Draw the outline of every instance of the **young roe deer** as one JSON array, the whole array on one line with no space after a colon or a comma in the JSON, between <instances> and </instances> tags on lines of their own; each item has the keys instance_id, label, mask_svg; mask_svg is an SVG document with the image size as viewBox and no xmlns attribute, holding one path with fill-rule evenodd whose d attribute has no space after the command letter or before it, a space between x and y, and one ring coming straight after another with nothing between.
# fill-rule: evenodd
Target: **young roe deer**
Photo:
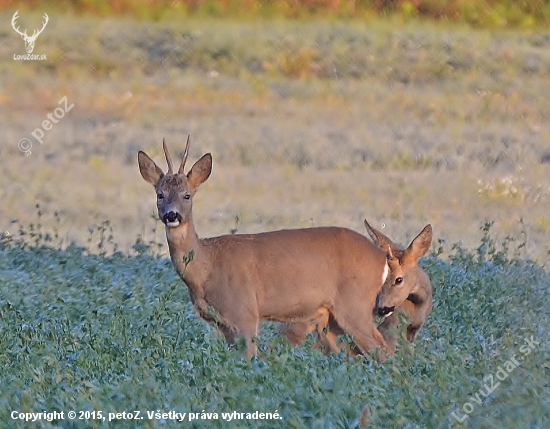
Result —
<instances>
[{"instance_id":1,"label":"young roe deer","mask_svg":"<svg viewBox=\"0 0 550 429\"><path fill-rule=\"evenodd\" d=\"M239 334L246 340L246 357L251 358L258 350L252 339L258 334L259 322L263 319L286 322L316 320L319 311L326 309L342 329L351 334L361 350L366 353L380 346L391 354L391 350L373 322L373 311L376 299L389 272L386 254L363 235L345 228L327 227L275 231L256 234L240 234L200 239L195 231L192 213L193 198L199 187L211 175L212 159L210 154L203 155L185 175L184 169L189 149L189 137L179 170L174 174L171 158L163 141L163 147L168 166L166 175L142 150L138 154L138 163L142 177L155 188L159 218L164 223L171 260L177 272L188 286L192 303L202 318L215 324L224 335L228 344L232 344Z\"/></svg>"},{"instance_id":2,"label":"young roe deer","mask_svg":"<svg viewBox=\"0 0 550 429\"><path fill-rule=\"evenodd\" d=\"M414 296L420 294L426 297L426 293L422 293L422 289L429 289L431 297L431 284L428 275L418 264L419 259L427 253L431 244L433 234L431 225L427 224L424 228L405 250L400 249L395 243L382 233L369 225L365 219L365 226L369 234L377 246L382 249L387 249L388 253L388 264L390 268L390 272L377 298L376 308L378 315L382 317L391 315L395 310L397 306L401 305L410 295Z\"/></svg>"},{"instance_id":3,"label":"young roe deer","mask_svg":"<svg viewBox=\"0 0 550 429\"><path fill-rule=\"evenodd\" d=\"M370 236L378 247L388 251L388 263L390 267L390 272L377 299L375 313L386 318L378 327L391 349L395 351L396 341L391 335L393 329L400 323L396 310L404 312L409 317L409 324L407 328L407 339L413 343L419 331L425 322L432 309L432 288L430 280L425 271L418 264L418 260L428 251L432 238L432 227L428 224L412 242L406 250L402 250L386 236L374 228L365 220L365 226ZM320 309L313 320L290 323L284 323L278 332L287 338L290 343L294 345L302 344L309 333L316 331L319 338L314 348L322 347L325 353L342 351L337 338L343 331L326 309Z\"/></svg>"},{"instance_id":4,"label":"young roe deer","mask_svg":"<svg viewBox=\"0 0 550 429\"><path fill-rule=\"evenodd\" d=\"M419 331L426 321L432 309L432 290L431 283L427 275L424 279L419 279L420 285L416 293L411 293L403 303L397 307L395 312L385 317L385 318L378 328L392 349L395 350L396 340L392 335L392 331L399 325L398 311L403 312L408 319L409 323L406 329L406 338L411 343L415 341Z\"/></svg>"}]
</instances>

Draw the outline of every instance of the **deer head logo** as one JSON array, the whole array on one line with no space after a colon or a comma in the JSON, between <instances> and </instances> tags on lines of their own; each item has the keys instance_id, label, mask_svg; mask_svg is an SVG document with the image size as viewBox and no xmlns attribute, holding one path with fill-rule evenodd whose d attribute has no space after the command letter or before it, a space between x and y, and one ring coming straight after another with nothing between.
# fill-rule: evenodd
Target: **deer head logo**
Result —
<instances>
[{"instance_id":1,"label":"deer head logo","mask_svg":"<svg viewBox=\"0 0 550 429\"><path fill-rule=\"evenodd\" d=\"M18 25L16 28L16 21L18 17L18 11L16 11L12 18L12 26L17 33L21 35L25 42L25 46L26 50L29 54L33 52L35 42L37 38L45 28L48 22L49 18L45 12L44 17L45 21L43 23L43 27L39 30L34 30L32 36L28 36L26 32L20 32Z\"/></svg>"}]
</instances>

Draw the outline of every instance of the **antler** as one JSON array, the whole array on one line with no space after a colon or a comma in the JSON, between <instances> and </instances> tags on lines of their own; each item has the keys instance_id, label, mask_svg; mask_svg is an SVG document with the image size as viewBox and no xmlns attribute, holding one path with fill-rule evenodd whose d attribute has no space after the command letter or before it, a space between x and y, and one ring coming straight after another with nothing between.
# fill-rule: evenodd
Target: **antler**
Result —
<instances>
[{"instance_id":1,"label":"antler","mask_svg":"<svg viewBox=\"0 0 550 429\"><path fill-rule=\"evenodd\" d=\"M168 166L168 174L174 174L173 171L173 163L165 142L165 140L163 137L163 148ZM182 174L184 171L184 167L188 156L190 143L190 135L188 135L186 146L183 157L183 159L178 171L178 174Z\"/></svg>"},{"instance_id":2,"label":"antler","mask_svg":"<svg viewBox=\"0 0 550 429\"><path fill-rule=\"evenodd\" d=\"M16 11L12 18L12 22L11 23L14 30L23 37L26 38L29 36L26 33L26 29L24 33L23 33L19 30L19 26L16 27L16 21L18 17L18 11Z\"/></svg>"},{"instance_id":3,"label":"antler","mask_svg":"<svg viewBox=\"0 0 550 429\"><path fill-rule=\"evenodd\" d=\"M34 30L33 34L31 37L31 38L35 38L43 31L47 24L49 20L49 18L47 14L45 13L43 18L45 18L45 20L41 29L39 30Z\"/></svg>"},{"instance_id":4,"label":"antler","mask_svg":"<svg viewBox=\"0 0 550 429\"><path fill-rule=\"evenodd\" d=\"M16 11L12 18L12 26L16 32L26 39L33 40L37 38L39 34L43 31L47 24L49 20L49 16L45 13L43 18L45 19L45 20L41 29L39 30L34 30L32 36L28 36L26 30L25 31L24 33L19 30L19 26L16 27L16 21L18 17L18 11Z\"/></svg>"},{"instance_id":5,"label":"antler","mask_svg":"<svg viewBox=\"0 0 550 429\"><path fill-rule=\"evenodd\" d=\"M190 135L188 135L188 136L182 162L179 168L178 173L182 174L183 172L184 174L184 167L188 156L190 143Z\"/></svg>"},{"instance_id":6,"label":"antler","mask_svg":"<svg viewBox=\"0 0 550 429\"><path fill-rule=\"evenodd\" d=\"M168 166L168 174L173 174L173 166L172 161L165 142L165 140L163 137L163 148Z\"/></svg>"}]
</instances>

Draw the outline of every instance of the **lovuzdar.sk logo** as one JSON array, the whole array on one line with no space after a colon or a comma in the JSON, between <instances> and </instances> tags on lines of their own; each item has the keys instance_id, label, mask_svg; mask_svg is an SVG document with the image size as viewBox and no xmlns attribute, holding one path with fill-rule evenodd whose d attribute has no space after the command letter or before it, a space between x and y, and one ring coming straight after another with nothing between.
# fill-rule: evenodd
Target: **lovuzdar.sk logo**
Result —
<instances>
[{"instance_id":1,"label":"lovuzdar.sk logo","mask_svg":"<svg viewBox=\"0 0 550 429\"><path fill-rule=\"evenodd\" d=\"M33 30L33 34L29 36L26 29L24 32L22 32L16 22L18 18L18 10L13 15L11 23L13 28L23 39L25 43L26 55L18 55L14 54L14 60L45 60L47 59L45 54L40 55L36 55L32 54L35 44L37 37L42 33L46 26L49 20L48 14L44 13L42 27L40 30Z\"/></svg>"}]
</instances>

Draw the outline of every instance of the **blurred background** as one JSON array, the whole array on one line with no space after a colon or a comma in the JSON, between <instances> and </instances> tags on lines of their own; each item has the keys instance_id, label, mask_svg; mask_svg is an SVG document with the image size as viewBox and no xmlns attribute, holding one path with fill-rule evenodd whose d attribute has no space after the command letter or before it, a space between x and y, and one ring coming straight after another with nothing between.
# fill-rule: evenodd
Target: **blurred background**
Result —
<instances>
[{"instance_id":1,"label":"blurred background","mask_svg":"<svg viewBox=\"0 0 550 429\"><path fill-rule=\"evenodd\" d=\"M548 1L464 0L361 1L345 0L220 0L0 1L0 231L11 236L39 229L57 235L62 245L107 240L126 252L140 235L147 242L165 243L163 227L155 218L155 193L141 177L137 165L137 150L145 150L165 170L161 141L165 137L173 157L181 157L188 133L192 136L188 168L205 152L213 153L213 173L194 198L194 218L199 235L204 237L236 232L245 233L287 228L340 225L362 232L364 217L399 243L407 244L428 222L434 225L434 248L459 242L468 247L479 247L482 230L490 227L500 242L512 242L521 256L546 263L550 249L550 5ZM25 60L26 43L13 27L30 36L43 27L46 13L49 21L35 40L32 59Z\"/></svg>"}]
</instances>

